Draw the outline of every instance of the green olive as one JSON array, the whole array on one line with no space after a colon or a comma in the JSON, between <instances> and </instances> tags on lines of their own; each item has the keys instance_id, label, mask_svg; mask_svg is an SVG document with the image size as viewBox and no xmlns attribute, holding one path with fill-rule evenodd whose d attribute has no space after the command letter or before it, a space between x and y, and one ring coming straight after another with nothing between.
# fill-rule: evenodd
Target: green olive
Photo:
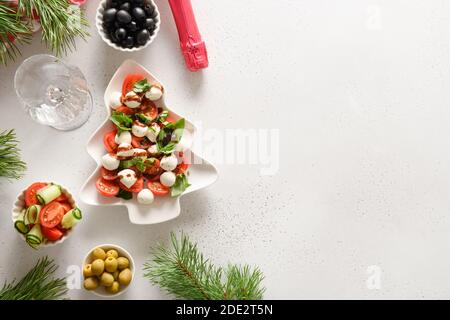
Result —
<instances>
[{"instance_id":1,"label":"green olive","mask_svg":"<svg viewBox=\"0 0 450 320\"><path fill-rule=\"evenodd\" d=\"M105 272L101 275L100 280L100 282L102 286L108 287L112 285L114 281L114 278L112 274Z\"/></svg>"},{"instance_id":2,"label":"green olive","mask_svg":"<svg viewBox=\"0 0 450 320\"><path fill-rule=\"evenodd\" d=\"M89 277L84 280L84 288L87 290L94 290L98 287L99 283L97 278L95 277Z\"/></svg>"},{"instance_id":3,"label":"green olive","mask_svg":"<svg viewBox=\"0 0 450 320\"><path fill-rule=\"evenodd\" d=\"M119 270L117 270L114 272L113 273L114 280L117 280L119 275Z\"/></svg>"},{"instance_id":4,"label":"green olive","mask_svg":"<svg viewBox=\"0 0 450 320\"><path fill-rule=\"evenodd\" d=\"M86 264L83 269L83 274L85 278L86 278L90 277L94 275L92 271L92 265L90 264Z\"/></svg>"},{"instance_id":5,"label":"green olive","mask_svg":"<svg viewBox=\"0 0 450 320\"><path fill-rule=\"evenodd\" d=\"M99 248L94 249L92 253L93 260L98 259L104 260L106 258L106 254L104 250L102 248L98 247Z\"/></svg>"},{"instance_id":6,"label":"green olive","mask_svg":"<svg viewBox=\"0 0 450 320\"><path fill-rule=\"evenodd\" d=\"M117 258L118 266L119 270L122 270L129 267L129 260L127 258L123 257L119 257Z\"/></svg>"},{"instance_id":7,"label":"green olive","mask_svg":"<svg viewBox=\"0 0 450 320\"><path fill-rule=\"evenodd\" d=\"M118 262L117 259L114 258L110 256L106 258L105 263L105 267L106 271L112 273L116 271L118 266Z\"/></svg>"},{"instance_id":8,"label":"green olive","mask_svg":"<svg viewBox=\"0 0 450 320\"><path fill-rule=\"evenodd\" d=\"M131 282L132 278L132 274L130 269L128 268L127 268L123 270L119 273L119 283L123 285L127 285Z\"/></svg>"},{"instance_id":9,"label":"green olive","mask_svg":"<svg viewBox=\"0 0 450 320\"><path fill-rule=\"evenodd\" d=\"M92 262L91 269L93 273L93 274L98 276L102 274L104 270L104 261L100 259L97 259Z\"/></svg>"},{"instance_id":10,"label":"green olive","mask_svg":"<svg viewBox=\"0 0 450 320\"><path fill-rule=\"evenodd\" d=\"M115 281L114 281L112 285L106 288L106 289L109 293L114 294L118 293L120 289L120 285L119 282Z\"/></svg>"},{"instance_id":11,"label":"green olive","mask_svg":"<svg viewBox=\"0 0 450 320\"><path fill-rule=\"evenodd\" d=\"M112 257L116 259L119 257L117 256L119 256L117 251L113 249L109 250L106 253L106 257Z\"/></svg>"}]
</instances>

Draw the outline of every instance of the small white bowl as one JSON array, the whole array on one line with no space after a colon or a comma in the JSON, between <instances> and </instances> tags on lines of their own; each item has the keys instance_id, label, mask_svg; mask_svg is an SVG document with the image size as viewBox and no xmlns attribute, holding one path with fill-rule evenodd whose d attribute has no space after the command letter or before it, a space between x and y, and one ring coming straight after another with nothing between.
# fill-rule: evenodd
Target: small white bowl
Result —
<instances>
[{"instance_id":1,"label":"small white bowl","mask_svg":"<svg viewBox=\"0 0 450 320\"><path fill-rule=\"evenodd\" d=\"M118 293L114 294L108 292L105 287L101 286L94 290L85 290L91 292L97 296L107 298L116 297L126 292L132 283L134 279L135 270L135 266L134 261L131 255L123 248L117 245L111 244L102 244L96 246L89 251L88 252L85 257L82 264L82 271L86 264L90 263L94 260L90 257L95 248L102 248L106 251L112 249L117 250L120 256L127 258L129 261L129 266L132 275L132 279L129 285L125 286L120 285L120 290ZM84 281L84 276L83 279Z\"/></svg>"},{"instance_id":2,"label":"small white bowl","mask_svg":"<svg viewBox=\"0 0 450 320\"><path fill-rule=\"evenodd\" d=\"M12 215L13 227L15 222L19 216L21 212L25 207L25 196L26 188L18 196L15 203L12 211ZM67 230L65 235L60 239L56 241L51 241L46 239L35 249L39 249L43 247L49 247L54 246L63 242L72 234L74 229L75 229L76 225L72 228ZM71 193L65 188L60 184L52 182L61 186L62 193L66 195L68 201L73 207L77 207L75 201ZM21 234L16 229L16 233L25 241L26 241L25 235Z\"/></svg>"},{"instance_id":3,"label":"small white bowl","mask_svg":"<svg viewBox=\"0 0 450 320\"><path fill-rule=\"evenodd\" d=\"M106 0L102 0L99 4L97 11L96 18L96 26L99 33L104 42L105 42L111 47L117 50L125 52L136 52L141 50L149 46L154 40L159 32L161 20L160 15L158 8L153 0L145 0L146 3L150 3L155 9L156 17L156 21L155 25L156 25L153 35L150 36L150 38L145 45L138 47L128 48L124 48L119 46L111 41L108 36L105 32L103 26L103 14L105 10L106 6Z\"/></svg>"}]
</instances>

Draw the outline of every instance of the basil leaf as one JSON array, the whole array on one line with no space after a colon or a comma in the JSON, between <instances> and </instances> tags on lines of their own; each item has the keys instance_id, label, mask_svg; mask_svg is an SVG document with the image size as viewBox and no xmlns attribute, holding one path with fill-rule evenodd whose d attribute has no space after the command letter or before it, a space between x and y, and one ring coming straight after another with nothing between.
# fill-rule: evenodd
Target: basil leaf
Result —
<instances>
[{"instance_id":1,"label":"basil leaf","mask_svg":"<svg viewBox=\"0 0 450 320\"><path fill-rule=\"evenodd\" d=\"M130 131L133 122L132 118L128 116L123 113L114 111L110 119L115 124L118 129L119 134L124 131Z\"/></svg>"},{"instance_id":2,"label":"basil leaf","mask_svg":"<svg viewBox=\"0 0 450 320\"><path fill-rule=\"evenodd\" d=\"M147 79L142 79L144 80L137 81L134 85L133 91L136 93L142 93L148 91L151 87L152 86L148 83Z\"/></svg>"},{"instance_id":3,"label":"basil leaf","mask_svg":"<svg viewBox=\"0 0 450 320\"><path fill-rule=\"evenodd\" d=\"M177 175L176 180L174 184L171 188L171 196L174 197L181 195L190 185L188 181L187 177L184 173L182 174Z\"/></svg>"},{"instance_id":4,"label":"basil leaf","mask_svg":"<svg viewBox=\"0 0 450 320\"><path fill-rule=\"evenodd\" d=\"M152 119L149 118L143 114L136 114L136 116L137 120L138 120L143 123L143 124L148 125L152 122Z\"/></svg>"},{"instance_id":5,"label":"basil leaf","mask_svg":"<svg viewBox=\"0 0 450 320\"><path fill-rule=\"evenodd\" d=\"M169 114L170 113L166 110L163 111L157 116L156 121L162 123L166 120Z\"/></svg>"},{"instance_id":6,"label":"basil leaf","mask_svg":"<svg viewBox=\"0 0 450 320\"><path fill-rule=\"evenodd\" d=\"M127 200L129 200L133 198L133 193L126 191L121 189L117 195L116 196L116 197L121 198Z\"/></svg>"},{"instance_id":7,"label":"basil leaf","mask_svg":"<svg viewBox=\"0 0 450 320\"><path fill-rule=\"evenodd\" d=\"M160 132L157 139L158 149L161 152L166 153L171 153L174 149L175 145L180 141L184 130L185 124L185 120L186 119L182 118L177 121L172 123L167 124Z\"/></svg>"},{"instance_id":8,"label":"basil leaf","mask_svg":"<svg viewBox=\"0 0 450 320\"><path fill-rule=\"evenodd\" d=\"M164 146L159 146L158 144L158 152L165 154L171 154L174 150L176 145L177 144L173 142L169 142L168 144Z\"/></svg>"}]
</instances>

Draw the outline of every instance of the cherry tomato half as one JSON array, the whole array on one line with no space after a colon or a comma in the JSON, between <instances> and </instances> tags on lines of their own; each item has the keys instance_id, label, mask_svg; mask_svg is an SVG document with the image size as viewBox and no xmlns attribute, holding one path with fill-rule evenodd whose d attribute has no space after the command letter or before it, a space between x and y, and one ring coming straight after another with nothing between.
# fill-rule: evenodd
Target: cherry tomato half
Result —
<instances>
[{"instance_id":1,"label":"cherry tomato half","mask_svg":"<svg viewBox=\"0 0 450 320\"><path fill-rule=\"evenodd\" d=\"M138 193L143 189L144 185L144 180L141 176L131 188L127 188L126 186L121 183L119 183L121 189L125 190L126 191L134 193Z\"/></svg>"},{"instance_id":2,"label":"cherry tomato half","mask_svg":"<svg viewBox=\"0 0 450 320\"><path fill-rule=\"evenodd\" d=\"M115 141L116 131L112 131L107 133L106 133L103 140L105 148L108 152L109 153L114 153L117 149L118 146Z\"/></svg>"},{"instance_id":3,"label":"cherry tomato half","mask_svg":"<svg viewBox=\"0 0 450 320\"><path fill-rule=\"evenodd\" d=\"M25 193L25 203L27 207L31 206L32 205L38 204L39 202L36 196L37 192L48 185L47 183L37 182L29 186Z\"/></svg>"},{"instance_id":4,"label":"cherry tomato half","mask_svg":"<svg viewBox=\"0 0 450 320\"><path fill-rule=\"evenodd\" d=\"M167 187L161 184L160 182L156 181L151 181L149 182L148 183L148 187L152 193L156 196L163 196L168 194L170 189L170 188Z\"/></svg>"},{"instance_id":5,"label":"cherry tomato half","mask_svg":"<svg viewBox=\"0 0 450 320\"><path fill-rule=\"evenodd\" d=\"M100 194L107 197L111 197L115 196L119 193L120 189L118 184L114 181L110 181L106 180L101 177L97 180L96 185L96 187Z\"/></svg>"},{"instance_id":6,"label":"cherry tomato half","mask_svg":"<svg viewBox=\"0 0 450 320\"><path fill-rule=\"evenodd\" d=\"M133 90L134 86L135 83L141 80L145 79L145 76L141 74L130 74L128 75L127 75L123 83L122 90L123 97L124 96L129 92Z\"/></svg>"},{"instance_id":7,"label":"cherry tomato half","mask_svg":"<svg viewBox=\"0 0 450 320\"><path fill-rule=\"evenodd\" d=\"M39 217L41 226L44 227L48 228L52 228L59 224L61 221L65 213L65 209L61 203L53 201L46 205L41 209Z\"/></svg>"},{"instance_id":8,"label":"cherry tomato half","mask_svg":"<svg viewBox=\"0 0 450 320\"><path fill-rule=\"evenodd\" d=\"M51 241L55 241L58 240L63 237L64 233L64 232L59 229L55 227L53 228L49 228L42 226L41 229L42 233L44 237Z\"/></svg>"},{"instance_id":9,"label":"cherry tomato half","mask_svg":"<svg viewBox=\"0 0 450 320\"><path fill-rule=\"evenodd\" d=\"M101 169L101 175L104 180L113 181L111 180L116 180L118 178L117 174L117 170L113 170L113 171L108 170L103 167Z\"/></svg>"}]
</instances>

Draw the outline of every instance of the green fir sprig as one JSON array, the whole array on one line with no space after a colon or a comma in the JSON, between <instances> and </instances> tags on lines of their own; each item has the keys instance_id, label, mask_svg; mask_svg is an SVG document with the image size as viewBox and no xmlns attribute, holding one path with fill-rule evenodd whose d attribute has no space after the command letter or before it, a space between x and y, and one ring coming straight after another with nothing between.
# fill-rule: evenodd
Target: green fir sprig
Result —
<instances>
[{"instance_id":1,"label":"green fir sprig","mask_svg":"<svg viewBox=\"0 0 450 320\"><path fill-rule=\"evenodd\" d=\"M152 250L152 258L144 264L144 277L148 278L152 283L159 286L179 299L208 300L262 300L265 289L261 286L264 277L261 271L257 268L252 269L248 266L229 265L226 269L214 266L209 260L204 258L203 254L199 251L196 244L192 243L186 235L182 234L180 241L173 232L171 235L171 248L160 245Z\"/></svg>"},{"instance_id":2,"label":"green fir sprig","mask_svg":"<svg viewBox=\"0 0 450 320\"><path fill-rule=\"evenodd\" d=\"M23 22L17 14L15 10L8 6L8 2L4 0L0 0L0 64L6 65L9 61L13 61L20 53L19 49L17 45L22 44L29 43L31 39L31 30L29 25Z\"/></svg>"},{"instance_id":3,"label":"green fir sprig","mask_svg":"<svg viewBox=\"0 0 450 320\"><path fill-rule=\"evenodd\" d=\"M14 130L0 132L0 177L5 177L9 179L18 179L22 177L25 172L26 168L26 164L22 161L20 155L20 151L18 147L18 142Z\"/></svg>"},{"instance_id":4,"label":"green fir sprig","mask_svg":"<svg viewBox=\"0 0 450 320\"><path fill-rule=\"evenodd\" d=\"M67 291L66 282L66 278L54 278L53 276L58 267L47 256L38 261L36 265L18 282L14 281L10 283L5 283L3 287L0 291L0 300L56 300L64 298Z\"/></svg>"},{"instance_id":5,"label":"green fir sprig","mask_svg":"<svg viewBox=\"0 0 450 320\"><path fill-rule=\"evenodd\" d=\"M66 0L23 0L19 2L19 12L24 12L27 17L33 17L34 11L39 17L40 23L42 27L42 39L51 50L58 56L59 56L75 49L75 38L79 37L85 40L89 34L86 29L90 26L83 11L77 6L73 6Z\"/></svg>"}]
</instances>

